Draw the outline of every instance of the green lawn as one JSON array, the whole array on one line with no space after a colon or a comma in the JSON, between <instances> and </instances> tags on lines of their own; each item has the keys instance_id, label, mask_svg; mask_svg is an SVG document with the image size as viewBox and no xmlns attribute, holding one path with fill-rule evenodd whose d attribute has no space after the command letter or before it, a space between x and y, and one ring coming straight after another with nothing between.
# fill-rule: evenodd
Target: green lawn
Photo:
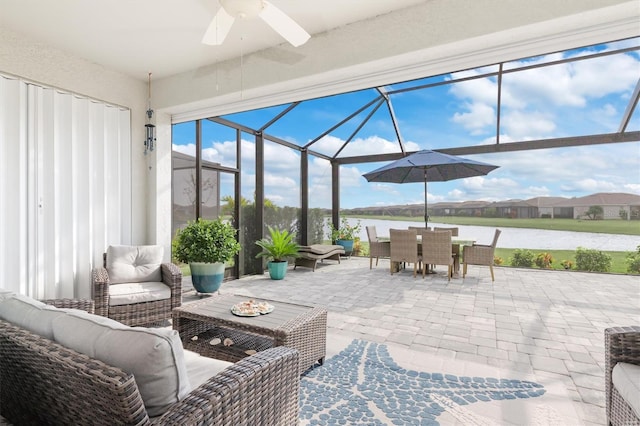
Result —
<instances>
[{"instance_id":1,"label":"green lawn","mask_svg":"<svg viewBox=\"0 0 640 426\"><path fill-rule=\"evenodd\" d=\"M568 231L602 233L629 235L640 235L640 221L612 220L588 220L566 219L547 219L543 218L531 219L519 219L445 216L446 217L430 217L430 222L459 225L485 226L492 227L505 227ZM349 217L369 219L409 221L423 222L424 218L418 217L378 216L368 216L364 215L354 216Z\"/></svg>"}]
</instances>

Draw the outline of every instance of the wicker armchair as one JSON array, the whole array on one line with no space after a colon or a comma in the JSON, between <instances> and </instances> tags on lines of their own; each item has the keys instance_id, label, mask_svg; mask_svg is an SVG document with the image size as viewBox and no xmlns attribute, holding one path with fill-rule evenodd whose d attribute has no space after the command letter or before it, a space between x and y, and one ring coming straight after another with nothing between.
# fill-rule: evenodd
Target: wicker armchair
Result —
<instances>
[{"instance_id":1,"label":"wicker armchair","mask_svg":"<svg viewBox=\"0 0 640 426\"><path fill-rule=\"evenodd\" d=\"M119 288L113 286L130 285L121 283L117 284L113 283L109 273L115 272L109 268L110 262L109 256L113 252L111 246L103 256L103 267L92 269L92 290L95 303L95 314L108 317L129 326L145 325L160 322L171 318L172 309L182 305L182 274L180 269L172 263L158 263L159 282L155 282L155 279L150 279L146 282L140 281L132 288L130 300L126 303L119 302L115 303L112 297L113 291ZM165 293L158 298L158 286ZM139 261L132 257L131 262L134 266ZM153 246L137 246L130 249ZM119 295L123 296L121 290ZM155 296L150 294L155 292Z\"/></svg>"},{"instance_id":2,"label":"wicker armchair","mask_svg":"<svg viewBox=\"0 0 640 426\"><path fill-rule=\"evenodd\" d=\"M640 365L640 326L631 326L627 327L615 327L606 329L604 333L605 341L605 385L606 411L608 424L615 425L640 425L640 420L629 404L625 401L612 382L612 372L617 363L622 362L636 365Z\"/></svg>"},{"instance_id":3,"label":"wicker armchair","mask_svg":"<svg viewBox=\"0 0 640 426\"><path fill-rule=\"evenodd\" d=\"M493 242L489 245L480 245L464 246L463 251L463 278L466 276L468 264L489 266L492 281L495 281L493 268L494 260L494 254L498 239L502 231L496 228L494 235Z\"/></svg>"},{"instance_id":4,"label":"wicker armchair","mask_svg":"<svg viewBox=\"0 0 640 426\"><path fill-rule=\"evenodd\" d=\"M425 230L421 232L422 238L422 261L425 266L422 271L423 278L425 278L426 269L427 269L426 265L448 265L448 279L450 282L453 271L454 260L452 252L451 231L427 231Z\"/></svg>"},{"instance_id":5,"label":"wicker armchair","mask_svg":"<svg viewBox=\"0 0 640 426\"><path fill-rule=\"evenodd\" d=\"M454 261L454 269L457 273L459 271L460 253L460 244L452 244L452 253ZM459 234L459 227L434 227L433 231L451 231L451 236L456 238Z\"/></svg>"},{"instance_id":6,"label":"wicker armchair","mask_svg":"<svg viewBox=\"0 0 640 426\"><path fill-rule=\"evenodd\" d=\"M395 271L396 266L403 264L410 263L414 264L413 276L416 277L418 267L421 263L421 258L418 253L417 233L415 229L408 230L390 229L390 270L392 275Z\"/></svg>"},{"instance_id":7,"label":"wicker armchair","mask_svg":"<svg viewBox=\"0 0 640 426\"><path fill-rule=\"evenodd\" d=\"M377 267L379 258L390 258L390 246L389 242L382 242L378 240L376 228L375 226L367 226L366 229L368 238L369 246L370 269L372 269L373 262L373 258L377 259L376 260L376 265Z\"/></svg>"}]
</instances>

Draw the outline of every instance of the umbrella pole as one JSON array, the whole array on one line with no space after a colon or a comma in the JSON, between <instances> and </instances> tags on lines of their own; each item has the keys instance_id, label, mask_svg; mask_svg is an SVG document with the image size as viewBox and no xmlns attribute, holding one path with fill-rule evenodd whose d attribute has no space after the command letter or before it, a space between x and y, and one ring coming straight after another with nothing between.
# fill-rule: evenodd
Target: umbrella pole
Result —
<instances>
[{"instance_id":1,"label":"umbrella pole","mask_svg":"<svg viewBox=\"0 0 640 426\"><path fill-rule=\"evenodd\" d=\"M425 167L424 178L424 186L425 190L424 201L424 210L425 228L429 227L428 226L428 219L427 200L427 171Z\"/></svg>"}]
</instances>

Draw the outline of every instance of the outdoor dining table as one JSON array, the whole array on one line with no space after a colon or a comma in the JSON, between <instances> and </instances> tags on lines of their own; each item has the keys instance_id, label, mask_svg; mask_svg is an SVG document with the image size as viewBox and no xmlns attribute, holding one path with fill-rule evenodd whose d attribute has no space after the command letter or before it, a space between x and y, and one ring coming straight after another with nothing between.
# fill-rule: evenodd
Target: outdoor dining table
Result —
<instances>
[{"instance_id":1,"label":"outdoor dining table","mask_svg":"<svg viewBox=\"0 0 640 426\"><path fill-rule=\"evenodd\" d=\"M473 245L476 241L476 239L472 237L452 236L451 240L452 242L452 253L454 252L462 254L462 250L459 248L466 245ZM383 244L391 244L390 237L386 236L378 237L378 241ZM459 255L454 261L454 268L455 272L459 272L460 264L460 260ZM421 236L419 233L417 236L418 253L421 254L422 248Z\"/></svg>"}]
</instances>

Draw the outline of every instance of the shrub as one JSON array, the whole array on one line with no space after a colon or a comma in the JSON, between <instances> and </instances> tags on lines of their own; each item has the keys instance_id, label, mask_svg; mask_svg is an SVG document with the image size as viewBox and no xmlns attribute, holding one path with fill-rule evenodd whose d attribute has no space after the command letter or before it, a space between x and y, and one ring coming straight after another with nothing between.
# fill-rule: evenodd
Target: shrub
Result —
<instances>
[{"instance_id":1,"label":"shrub","mask_svg":"<svg viewBox=\"0 0 640 426\"><path fill-rule=\"evenodd\" d=\"M568 270L572 269L573 265L573 262L570 260L563 260L561 263L561 264L564 268L564 269Z\"/></svg>"},{"instance_id":2,"label":"shrub","mask_svg":"<svg viewBox=\"0 0 640 426\"><path fill-rule=\"evenodd\" d=\"M636 252L631 252L626 255L627 268L627 272L632 273L640 274L640 244L637 248Z\"/></svg>"},{"instance_id":3,"label":"shrub","mask_svg":"<svg viewBox=\"0 0 640 426\"><path fill-rule=\"evenodd\" d=\"M603 207L601 206L595 205L589 207L585 214L588 218L592 220L603 219L604 211Z\"/></svg>"},{"instance_id":4,"label":"shrub","mask_svg":"<svg viewBox=\"0 0 640 426\"><path fill-rule=\"evenodd\" d=\"M522 249L516 249L511 260L511 266L518 267L532 267L534 260L534 254L530 250Z\"/></svg>"},{"instance_id":5,"label":"shrub","mask_svg":"<svg viewBox=\"0 0 640 426\"><path fill-rule=\"evenodd\" d=\"M553 262L553 259L551 254L547 253L540 253L536 256L535 260L535 264L540 268L545 269L550 269Z\"/></svg>"},{"instance_id":6,"label":"shrub","mask_svg":"<svg viewBox=\"0 0 640 426\"><path fill-rule=\"evenodd\" d=\"M608 272L611 267L612 257L598 250L590 249L585 249L579 246L576 251L576 269L584 271L597 272Z\"/></svg>"}]
</instances>

